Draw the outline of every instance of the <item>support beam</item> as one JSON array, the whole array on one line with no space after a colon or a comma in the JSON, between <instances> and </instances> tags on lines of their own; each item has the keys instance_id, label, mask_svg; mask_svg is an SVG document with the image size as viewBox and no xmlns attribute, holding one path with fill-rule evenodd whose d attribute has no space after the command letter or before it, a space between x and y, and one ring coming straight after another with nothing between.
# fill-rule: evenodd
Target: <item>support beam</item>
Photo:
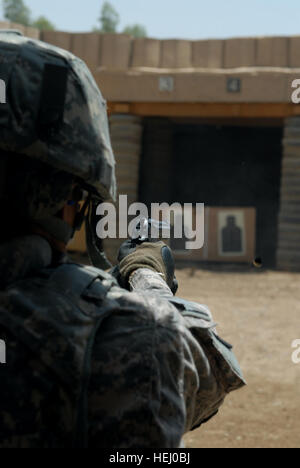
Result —
<instances>
[{"instance_id":1,"label":"support beam","mask_svg":"<svg viewBox=\"0 0 300 468\"><path fill-rule=\"evenodd\" d=\"M218 103L170 103L148 102L137 102L127 103L109 102L108 106L110 114L129 114L139 116L174 117L194 117L217 118L222 117L229 118L284 118L300 115L300 105L285 103Z\"/></svg>"}]
</instances>

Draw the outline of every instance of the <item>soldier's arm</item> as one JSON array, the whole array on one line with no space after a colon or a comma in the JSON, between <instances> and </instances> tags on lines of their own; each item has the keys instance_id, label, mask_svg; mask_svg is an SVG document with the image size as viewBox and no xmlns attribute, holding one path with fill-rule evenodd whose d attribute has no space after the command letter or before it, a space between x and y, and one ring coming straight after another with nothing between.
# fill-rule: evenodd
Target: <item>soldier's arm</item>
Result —
<instances>
[{"instance_id":1,"label":"soldier's arm","mask_svg":"<svg viewBox=\"0 0 300 468\"><path fill-rule=\"evenodd\" d=\"M130 277L129 282L131 290L136 292L151 293L155 293L163 297L168 298L173 297L171 290L164 279L162 275L149 269L145 268L140 268L133 273Z\"/></svg>"},{"instance_id":2,"label":"soldier's arm","mask_svg":"<svg viewBox=\"0 0 300 468\"><path fill-rule=\"evenodd\" d=\"M160 296L158 290L164 295L168 292L163 286L160 290L160 277L144 272L141 291L137 284L142 278L133 278L133 288L136 280L137 288L132 292L126 292L117 288L109 297L117 302L116 312L109 317L100 331L95 345L90 388L90 434L91 446L125 448L163 447L174 448L178 447L183 434L203 423L217 412L227 393L242 386L243 381L231 350L222 343L213 332L213 324L207 311L194 305L194 310L181 310L169 301L174 297L169 291L169 298ZM151 284L155 284L154 290L151 289ZM107 430L103 434L103 426Z\"/></svg>"},{"instance_id":3,"label":"soldier's arm","mask_svg":"<svg viewBox=\"0 0 300 468\"><path fill-rule=\"evenodd\" d=\"M240 367L235 356L231 345L218 336L211 312L206 306L180 299L174 297L170 289L160 274L148 269L140 269L130 276L129 282L132 290L139 293L157 295L166 299L177 308L177 326L180 330L184 352L184 384L185 390L184 395L186 407L186 431L197 427L216 414L227 393L242 387L245 383Z\"/></svg>"}]
</instances>

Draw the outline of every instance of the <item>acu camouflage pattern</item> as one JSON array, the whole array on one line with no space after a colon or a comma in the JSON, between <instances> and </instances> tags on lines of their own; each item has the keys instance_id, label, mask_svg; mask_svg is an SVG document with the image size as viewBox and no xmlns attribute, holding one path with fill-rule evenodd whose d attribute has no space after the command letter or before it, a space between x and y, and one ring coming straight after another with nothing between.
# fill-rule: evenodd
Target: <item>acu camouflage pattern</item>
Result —
<instances>
[{"instance_id":1,"label":"acu camouflage pattern","mask_svg":"<svg viewBox=\"0 0 300 468\"><path fill-rule=\"evenodd\" d=\"M26 277L34 272L36 272L45 267L45 265L50 265L52 261L52 249L46 240L39 236L35 235L31 235L15 239L7 243L0 245L0 289L4 289L6 286Z\"/></svg>"},{"instance_id":2,"label":"acu camouflage pattern","mask_svg":"<svg viewBox=\"0 0 300 468\"><path fill-rule=\"evenodd\" d=\"M85 447L112 448L179 447L182 435L187 431L199 425L215 414L227 393L244 385L242 376L231 349L217 338L209 311L204 307L175 299L161 277L150 270L138 270L131 278L132 292L120 289L111 276L99 270L72 264L64 264L49 268L46 257L44 267L37 272L28 272L0 292L0 338L7 342L7 365L0 365L0 447Z\"/></svg>"},{"instance_id":3,"label":"acu camouflage pattern","mask_svg":"<svg viewBox=\"0 0 300 468\"><path fill-rule=\"evenodd\" d=\"M79 59L70 53L54 46L18 35L0 31L0 78L5 81L7 90L7 103L0 106L0 149L5 152L21 154L32 157L79 178L91 188L97 196L103 199L115 198L116 191L115 174L115 163L110 140L106 104L87 66ZM44 70L50 65L67 69L68 74L63 118L58 128L45 134L40 131L40 114L43 104L41 98L44 81ZM53 76L49 88L49 93L60 89L60 84Z\"/></svg>"}]
</instances>

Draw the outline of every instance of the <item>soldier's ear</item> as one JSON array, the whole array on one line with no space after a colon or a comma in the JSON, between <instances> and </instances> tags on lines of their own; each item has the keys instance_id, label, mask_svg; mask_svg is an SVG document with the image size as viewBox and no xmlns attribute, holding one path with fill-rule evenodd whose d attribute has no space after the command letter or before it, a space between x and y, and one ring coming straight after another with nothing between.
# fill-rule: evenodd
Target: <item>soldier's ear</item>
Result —
<instances>
[{"instance_id":1,"label":"soldier's ear","mask_svg":"<svg viewBox=\"0 0 300 468\"><path fill-rule=\"evenodd\" d=\"M77 203L75 203L72 205L66 204L62 210L62 214L61 216L63 220L64 221L70 226L73 228L75 224L76 218L78 212L77 205L78 207Z\"/></svg>"}]
</instances>

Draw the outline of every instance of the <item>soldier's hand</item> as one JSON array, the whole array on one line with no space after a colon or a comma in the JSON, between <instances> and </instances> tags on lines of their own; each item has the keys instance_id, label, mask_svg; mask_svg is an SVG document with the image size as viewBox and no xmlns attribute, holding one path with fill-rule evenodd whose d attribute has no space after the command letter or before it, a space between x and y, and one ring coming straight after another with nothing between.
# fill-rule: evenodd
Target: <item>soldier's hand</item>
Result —
<instances>
[{"instance_id":1,"label":"soldier's hand","mask_svg":"<svg viewBox=\"0 0 300 468\"><path fill-rule=\"evenodd\" d=\"M119 273L123 284L127 285L131 274L138 269L143 268L148 268L162 275L168 285L174 294L175 294L178 288L178 283L175 276L175 264L173 255L171 249L166 244L161 241L142 242L138 240L131 239L123 243L120 249L118 257L119 265Z\"/></svg>"}]
</instances>

